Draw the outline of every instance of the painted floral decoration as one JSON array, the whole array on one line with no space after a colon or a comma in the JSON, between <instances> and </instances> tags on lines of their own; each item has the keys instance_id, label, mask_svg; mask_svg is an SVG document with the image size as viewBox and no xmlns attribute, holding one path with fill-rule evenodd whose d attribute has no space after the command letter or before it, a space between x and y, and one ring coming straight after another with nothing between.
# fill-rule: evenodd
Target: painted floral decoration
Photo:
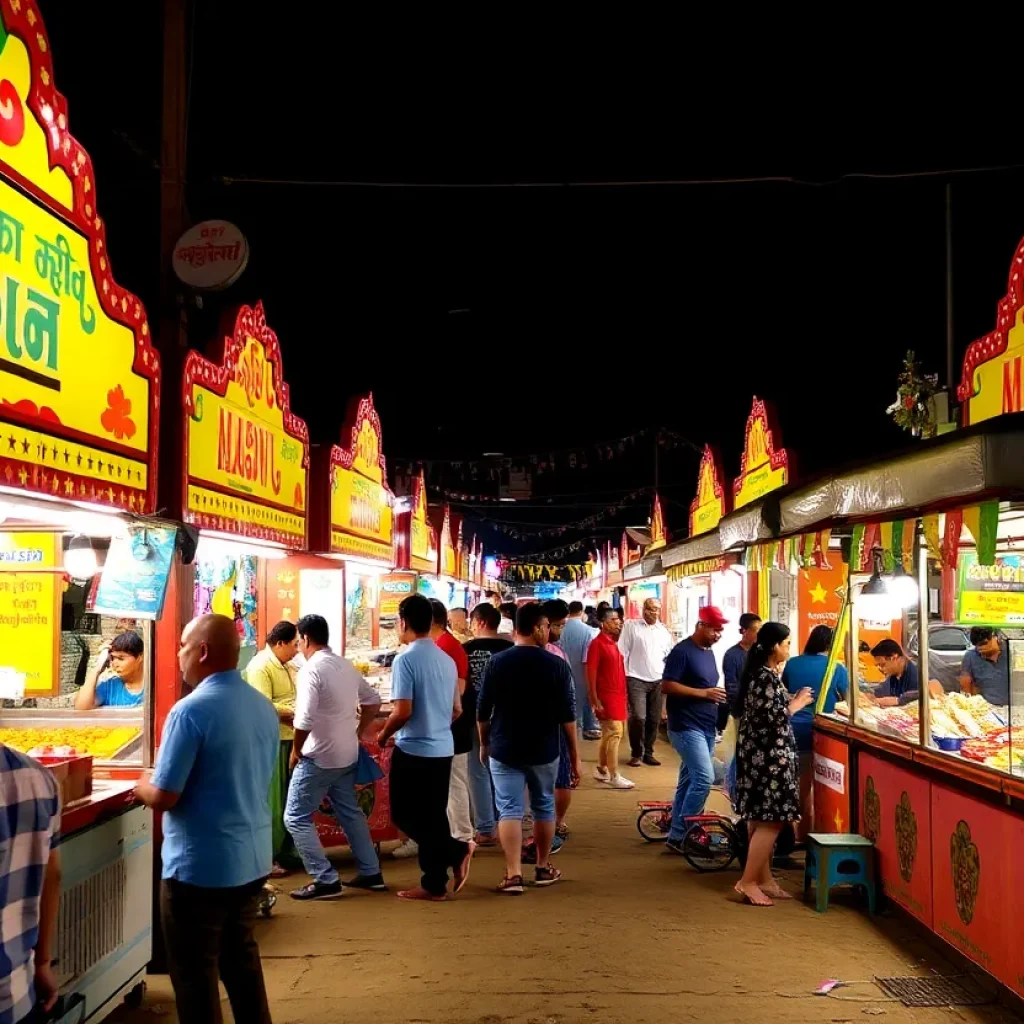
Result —
<instances>
[{"instance_id":1,"label":"painted floral decoration","mask_svg":"<svg viewBox=\"0 0 1024 1024\"><path fill-rule=\"evenodd\" d=\"M118 385L107 392L107 407L101 415L101 424L106 431L114 435L117 440L129 439L133 437L137 428L130 416L132 403L124 394L122 386Z\"/></svg>"}]
</instances>

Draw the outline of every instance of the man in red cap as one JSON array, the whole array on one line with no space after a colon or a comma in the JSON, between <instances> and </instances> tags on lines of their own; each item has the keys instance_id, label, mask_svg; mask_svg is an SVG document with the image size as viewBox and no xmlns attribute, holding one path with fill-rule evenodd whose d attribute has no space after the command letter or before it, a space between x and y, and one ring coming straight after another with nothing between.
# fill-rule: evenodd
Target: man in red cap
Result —
<instances>
[{"instance_id":1,"label":"man in red cap","mask_svg":"<svg viewBox=\"0 0 1024 1024\"><path fill-rule=\"evenodd\" d=\"M712 757L715 741L719 705L728 699L725 690L719 686L719 674L712 648L721 638L727 621L718 606L709 605L700 609L697 626L692 636L678 643L666 658L662 688L666 698L669 739L682 760L673 804L671 829L666 846L675 853L682 853L682 840L688 826L685 819L702 813L714 778Z\"/></svg>"}]
</instances>

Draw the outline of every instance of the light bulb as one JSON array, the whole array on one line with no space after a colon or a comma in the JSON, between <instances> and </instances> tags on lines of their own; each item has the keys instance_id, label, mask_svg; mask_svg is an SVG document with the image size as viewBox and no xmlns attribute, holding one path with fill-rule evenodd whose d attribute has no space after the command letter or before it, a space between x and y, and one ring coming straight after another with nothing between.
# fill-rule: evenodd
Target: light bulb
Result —
<instances>
[{"instance_id":1,"label":"light bulb","mask_svg":"<svg viewBox=\"0 0 1024 1024\"><path fill-rule=\"evenodd\" d=\"M98 564L95 552L89 538L80 534L72 538L64 558L64 566L69 575L76 579L89 579L98 572Z\"/></svg>"},{"instance_id":2,"label":"light bulb","mask_svg":"<svg viewBox=\"0 0 1024 1024\"><path fill-rule=\"evenodd\" d=\"M874 622L889 622L900 615L900 606L890 593L868 593L857 596L855 603L855 609L859 619Z\"/></svg>"},{"instance_id":3,"label":"light bulb","mask_svg":"<svg viewBox=\"0 0 1024 1024\"><path fill-rule=\"evenodd\" d=\"M897 572L888 585L889 593L902 609L910 609L917 606L919 598L919 587L913 577L903 572Z\"/></svg>"}]
</instances>

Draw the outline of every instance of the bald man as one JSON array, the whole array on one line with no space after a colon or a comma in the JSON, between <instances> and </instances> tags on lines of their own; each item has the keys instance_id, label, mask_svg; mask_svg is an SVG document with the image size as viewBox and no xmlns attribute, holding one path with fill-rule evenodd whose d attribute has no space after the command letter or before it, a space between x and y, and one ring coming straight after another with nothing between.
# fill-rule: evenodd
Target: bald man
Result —
<instances>
[{"instance_id":1,"label":"bald man","mask_svg":"<svg viewBox=\"0 0 1024 1024\"><path fill-rule=\"evenodd\" d=\"M231 618L208 614L190 622L182 634L178 660L184 679L194 690L172 708L165 725L152 778L138 782L135 795L145 804L163 813L161 917L179 1019L194 1024L218 1024L222 1020L218 982L223 979L236 1021L271 1024L258 948L253 933L259 894L272 866L272 828L268 796L279 740L278 715L269 700L244 681L238 670L239 636Z\"/></svg>"},{"instance_id":2,"label":"bald man","mask_svg":"<svg viewBox=\"0 0 1024 1024\"><path fill-rule=\"evenodd\" d=\"M624 624L618 642L625 662L629 703L628 732L631 749L630 767L661 765L654 753L664 702L661 685L665 661L673 646L673 636L660 620L662 608L660 598L652 597L643 602L641 619L628 619Z\"/></svg>"}]
</instances>

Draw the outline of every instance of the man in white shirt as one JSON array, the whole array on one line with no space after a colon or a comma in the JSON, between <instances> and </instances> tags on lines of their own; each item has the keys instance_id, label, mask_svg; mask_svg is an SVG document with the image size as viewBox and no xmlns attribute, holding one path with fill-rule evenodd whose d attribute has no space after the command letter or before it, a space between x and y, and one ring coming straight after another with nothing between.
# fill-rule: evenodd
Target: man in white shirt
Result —
<instances>
[{"instance_id":1,"label":"man in white shirt","mask_svg":"<svg viewBox=\"0 0 1024 1024\"><path fill-rule=\"evenodd\" d=\"M666 626L660 621L661 603L657 598L649 598L644 601L641 618L627 620L622 629L619 642L625 663L629 704L628 730L631 749L630 766L637 767L643 764L657 766L661 763L653 754L662 715L664 700L661 689L665 659L673 646L673 638Z\"/></svg>"},{"instance_id":2,"label":"man in white shirt","mask_svg":"<svg viewBox=\"0 0 1024 1024\"><path fill-rule=\"evenodd\" d=\"M290 894L296 900L332 899L341 896L344 889L337 873L324 854L312 817L327 795L334 814L342 826L358 868L358 875L344 885L375 891L387 891L366 818L357 801L355 787L360 737L368 734L381 698L349 661L334 654L328 645L329 633L327 621L320 615L307 615L298 620L299 647L307 661L298 676L291 765L293 769L284 820L312 882Z\"/></svg>"}]
</instances>

